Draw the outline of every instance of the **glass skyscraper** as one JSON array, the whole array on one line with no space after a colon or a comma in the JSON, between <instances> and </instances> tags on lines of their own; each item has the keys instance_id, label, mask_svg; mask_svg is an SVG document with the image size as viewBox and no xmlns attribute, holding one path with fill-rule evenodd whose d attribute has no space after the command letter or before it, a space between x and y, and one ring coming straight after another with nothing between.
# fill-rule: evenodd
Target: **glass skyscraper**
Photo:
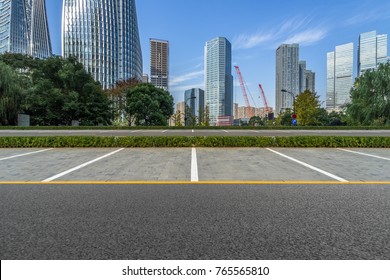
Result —
<instances>
[{"instance_id":1,"label":"glass skyscraper","mask_svg":"<svg viewBox=\"0 0 390 280\"><path fill-rule=\"evenodd\" d=\"M185 125L194 125L196 124L196 120L190 120L189 121L188 116L190 116L198 120L199 122L199 118L203 118L204 116L204 108L205 110L204 101L204 92L202 89L196 88L191 88L193 89L186 90L184 95L185 99L185 103L186 107L185 110L189 110L189 112L183 112L186 113L185 118ZM203 119L200 121L204 121Z\"/></svg>"},{"instance_id":2,"label":"glass skyscraper","mask_svg":"<svg viewBox=\"0 0 390 280\"><path fill-rule=\"evenodd\" d=\"M36 58L46 58L52 55L51 43L48 26L45 0L0 0L0 53L10 52L30 55Z\"/></svg>"},{"instance_id":3,"label":"glass skyscraper","mask_svg":"<svg viewBox=\"0 0 390 280\"><path fill-rule=\"evenodd\" d=\"M63 5L62 28L62 53L65 58L72 56L76 57L84 66L89 73L107 89L113 86L117 81L132 78L142 80L142 56L139 35L135 0L64 0Z\"/></svg>"},{"instance_id":4,"label":"glass skyscraper","mask_svg":"<svg viewBox=\"0 0 390 280\"><path fill-rule=\"evenodd\" d=\"M284 44L279 46L276 52L276 90L275 94L276 106L276 114L279 114L283 112L287 109L292 109L293 107L294 98L293 95L296 96L300 93L300 77L299 54L299 44ZM305 65L301 64L301 69L303 66ZM302 71L302 75L304 75L304 71ZM302 76L302 80L305 78Z\"/></svg>"},{"instance_id":5,"label":"glass skyscraper","mask_svg":"<svg viewBox=\"0 0 390 280\"><path fill-rule=\"evenodd\" d=\"M219 37L206 42L205 49L205 104L208 108L210 119L210 125L214 126L219 125L231 125L233 120L233 78L231 73L232 69L232 60L231 43L225 38Z\"/></svg>"},{"instance_id":6,"label":"glass skyscraper","mask_svg":"<svg viewBox=\"0 0 390 280\"><path fill-rule=\"evenodd\" d=\"M370 32L362 33L359 38L358 55L358 74L359 76L368 70L376 70L380 63L385 63L388 61L387 50L388 50L387 43L387 34L377 35L377 31L372 31Z\"/></svg>"},{"instance_id":7,"label":"glass skyscraper","mask_svg":"<svg viewBox=\"0 0 390 280\"><path fill-rule=\"evenodd\" d=\"M351 89L353 85L353 68L354 62L353 58L354 48L353 42L345 45L336 46L335 52L331 52L327 54L327 98L326 102L328 110L338 110L342 108L342 106L349 102L350 94Z\"/></svg>"}]
</instances>

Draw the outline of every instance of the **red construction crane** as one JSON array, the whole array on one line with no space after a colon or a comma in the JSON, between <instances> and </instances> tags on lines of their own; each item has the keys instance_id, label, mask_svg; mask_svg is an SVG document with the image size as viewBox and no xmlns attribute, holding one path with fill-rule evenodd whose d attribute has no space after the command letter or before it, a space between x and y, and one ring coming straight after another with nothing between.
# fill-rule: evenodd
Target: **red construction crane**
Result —
<instances>
[{"instance_id":1,"label":"red construction crane","mask_svg":"<svg viewBox=\"0 0 390 280\"><path fill-rule=\"evenodd\" d=\"M254 115L254 113L250 104L246 90L246 85L241 72L239 66L234 66L236 70L237 74L239 78L240 84L243 94L246 105L248 109L249 115L249 117L253 117Z\"/></svg>"},{"instance_id":2,"label":"red construction crane","mask_svg":"<svg viewBox=\"0 0 390 280\"><path fill-rule=\"evenodd\" d=\"M267 101L266 98L262 85L263 84L259 84L260 89L263 101L266 108L266 110L268 114L272 112L271 111Z\"/></svg>"}]
</instances>

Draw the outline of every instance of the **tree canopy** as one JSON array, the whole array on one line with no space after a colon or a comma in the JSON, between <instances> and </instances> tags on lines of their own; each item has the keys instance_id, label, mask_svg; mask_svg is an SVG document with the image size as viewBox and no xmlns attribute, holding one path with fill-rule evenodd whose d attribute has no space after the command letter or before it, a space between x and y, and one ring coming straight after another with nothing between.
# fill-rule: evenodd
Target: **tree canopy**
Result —
<instances>
[{"instance_id":1,"label":"tree canopy","mask_svg":"<svg viewBox=\"0 0 390 280\"><path fill-rule=\"evenodd\" d=\"M0 61L0 125L17 125L17 116L20 110L20 107L23 99L22 90L20 86L18 76L16 72L10 67L4 63Z\"/></svg>"},{"instance_id":2,"label":"tree canopy","mask_svg":"<svg viewBox=\"0 0 390 280\"><path fill-rule=\"evenodd\" d=\"M295 102L295 112L297 116L297 120L299 125L306 126L319 125L319 116L321 112L320 107L319 96L312 92L307 90L297 95Z\"/></svg>"},{"instance_id":3,"label":"tree canopy","mask_svg":"<svg viewBox=\"0 0 390 280\"><path fill-rule=\"evenodd\" d=\"M374 71L367 71L357 79L351 92L351 102L347 106L347 112L353 124L362 125L390 125L390 63L380 65L378 69Z\"/></svg>"},{"instance_id":4,"label":"tree canopy","mask_svg":"<svg viewBox=\"0 0 390 280\"><path fill-rule=\"evenodd\" d=\"M173 98L170 93L162 89L156 87L150 84L140 84L134 87L133 87L127 91L126 110L130 117L131 123L140 126L167 126L169 118L173 115L174 109L174 103Z\"/></svg>"},{"instance_id":5,"label":"tree canopy","mask_svg":"<svg viewBox=\"0 0 390 280\"><path fill-rule=\"evenodd\" d=\"M78 62L75 58L64 59L60 57L53 57L43 60L32 59L31 57L15 54L0 55L0 60L9 65L8 72L14 68L13 75L5 75L3 79L8 76L9 83L13 85L12 90L14 96L19 96L18 85L23 88L24 98L15 103L17 108L7 105L10 110L27 113L30 117L32 125L49 125L53 126L62 125L71 125L73 120L80 121L80 124L87 125L110 124L112 117L112 112L110 106L110 102L107 96L103 91L100 84L93 79L85 70L82 64ZM10 124L16 124L13 122L7 122Z\"/></svg>"}]
</instances>

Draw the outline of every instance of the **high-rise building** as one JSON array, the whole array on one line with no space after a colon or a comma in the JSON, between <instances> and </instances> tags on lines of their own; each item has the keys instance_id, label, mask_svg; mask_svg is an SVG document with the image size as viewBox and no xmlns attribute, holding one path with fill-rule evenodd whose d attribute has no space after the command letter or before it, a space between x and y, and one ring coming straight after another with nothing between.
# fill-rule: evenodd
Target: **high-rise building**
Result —
<instances>
[{"instance_id":1,"label":"high-rise building","mask_svg":"<svg viewBox=\"0 0 390 280\"><path fill-rule=\"evenodd\" d=\"M387 44L387 34L377 35L377 31L372 31L370 32L362 33L359 38L358 53L358 76L362 75L365 71L370 70L374 70L382 63L386 63L388 60L387 51L388 49Z\"/></svg>"},{"instance_id":2,"label":"high-rise building","mask_svg":"<svg viewBox=\"0 0 390 280\"><path fill-rule=\"evenodd\" d=\"M215 126L224 125L232 125L233 121L233 77L231 73L232 69L232 60L231 43L225 38L219 37L206 42L205 49L205 105L208 107L210 119L210 125Z\"/></svg>"},{"instance_id":3,"label":"high-rise building","mask_svg":"<svg viewBox=\"0 0 390 280\"><path fill-rule=\"evenodd\" d=\"M306 65L306 61L300 61L299 64L299 93L301 93L307 90L311 91L313 94L315 91L315 72L311 71L312 70L307 70Z\"/></svg>"},{"instance_id":4,"label":"high-rise building","mask_svg":"<svg viewBox=\"0 0 390 280\"><path fill-rule=\"evenodd\" d=\"M335 52L331 52L327 54L327 97L326 102L328 110L338 110L349 101L350 91L353 85L353 67L354 63L353 56L354 48L353 43L343 44L345 45L336 46Z\"/></svg>"},{"instance_id":5,"label":"high-rise building","mask_svg":"<svg viewBox=\"0 0 390 280\"><path fill-rule=\"evenodd\" d=\"M0 0L0 53L6 53L4 52L26 54L36 58L46 58L52 55L51 43L47 19L45 0Z\"/></svg>"},{"instance_id":6,"label":"high-rise building","mask_svg":"<svg viewBox=\"0 0 390 280\"><path fill-rule=\"evenodd\" d=\"M204 103L204 90L197 88L192 88L194 89L186 90L184 95L185 99L186 108L187 112L185 112L186 114L186 126L189 125L195 125L196 120L200 121L199 120L204 117L205 111L204 113L205 108Z\"/></svg>"},{"instance_id":7,"label":"high-rise building","mask_svg":"<svg viewBox=\"0 0 390 280\"><path fill-rule=\"evenodd\" d=\"M306 70L305 73L305 81L306 85L305 90L308 90L314 93L316 92L315 81L315 72L314 72L310 70Z\"/></svg>"},{"instance_id":8,"label":"high-rise building","mask_svg":"<svg viewBox=\"0 0 390 280\"><path fill-rule=\"evenodd\" d=\"M279 114L283 112L287 109L293 109L294 97L300 93L299 56L299 44L283 44L277 48L276 55L276 90L275 94L276 106L276 114Z\"/></svg>"},{"instance_id":9,"label":"high-rise building","mask_svg":"<svg viewBox=\"0 0 390 280\"><path fill-rule=\"evenodd\" d=\"M163 89L169 91L169 42L164 40L150 39L150 82L155 86Z\"/></svg>"},{"instance_id":10,"label":"high-rise building","mask_svg":"<svg viewBox=\"0 0 390 280\"><path fill-rule=\"evenodd\" d=\"M76 57L84 66L89 73L107 89L113 86L117 81L135 78L142 81L142 57L138 27L135 0L64 0L63 5L62 28L62 53L65 58L72 56Z\"/></svg>"},{"instance_id":11,"label":"high-rise building","mask_svg":"<svg viewBox=\"0 0 390 280\"><path fill-rule=\"evenodd\" d=\"M306 61L299 61L299 93L301 93L305 91L307 87L306 86Z\"/></svg>"}]
</instances>

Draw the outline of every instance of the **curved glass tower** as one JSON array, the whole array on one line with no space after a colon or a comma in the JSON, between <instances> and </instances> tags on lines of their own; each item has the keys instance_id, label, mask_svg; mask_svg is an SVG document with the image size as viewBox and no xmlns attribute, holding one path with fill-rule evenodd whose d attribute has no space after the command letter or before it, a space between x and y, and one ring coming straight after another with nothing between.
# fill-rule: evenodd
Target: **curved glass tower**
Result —
<instances>
[{"instance_id":1,"label":"curved glass tower","mask_svg":"<svg viewBox=\"0 0 390 280\"><path fill-rule=\"evenodd\" d=\"M125 80L131 78L136 78L142 81L142 57L137 20L135 0L63 0L62 29L62 54L64 58L74 56L83 64L85 68L96 80L100 82L105 89L112 87L119 80Z\"/></svg>"},{"instance_id":2,"label":"curved glass tower","mask_svg":"<svg viewBox=\"0 0 390 280\"><path fill-rule=\"evenodd\" d=\"M48 27L45 0L0 0L0 54L5 52L27 54L37 58L46 58L50 56L52 52L49 31Z\"/></svg>"}]
</instances>

